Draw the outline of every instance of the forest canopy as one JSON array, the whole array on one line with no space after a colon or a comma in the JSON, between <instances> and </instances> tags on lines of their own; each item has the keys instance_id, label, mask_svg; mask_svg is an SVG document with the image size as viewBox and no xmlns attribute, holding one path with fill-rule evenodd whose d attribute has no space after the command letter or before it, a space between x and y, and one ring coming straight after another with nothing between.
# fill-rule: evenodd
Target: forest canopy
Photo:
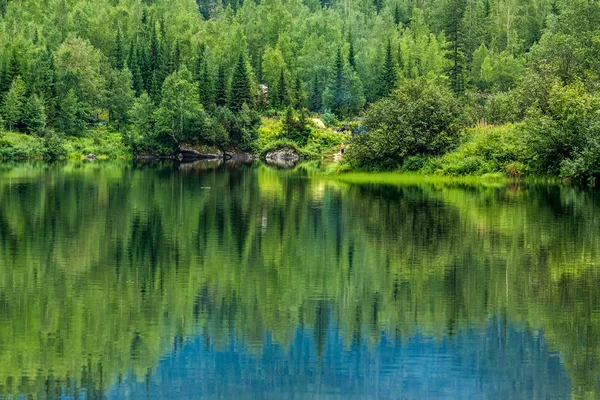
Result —
<instances>
[{"instance_id":1,"label":"forest canopy","mask_svg":"<svg viewBox=\"0 0 600 400\"><path fill-rule=\"evenodd\" d=\"M589 180L599 173L595 166L600 158L596 127L600 121L598 96L600 61L596 55L600 45L600 7L595 0L364 0L353 2L330 0L98 0L0 1L0 88L2 124L7 131L19 131L45 138L50 156L64 138L87 136L91 126L102 137L113 131L136 152L169 153L183 142L199 142L219 147L255 152L261 116L285 115L291 108L302 120L305 113L320 114L325 120L351 121L382 108L370 106L382 100L396 110L394 91L421 82L451 98L461 110L461 128L483 125L516 124L518 139L525 148L522 159L509 160L513 169ZM403 154L396 154L397 163L374 163L373 168L399 168L407 161ZM369 132L361 143L377 140L378 133ZM407 151L421 156L440 155L414 149Z\"/></svg>"}]
</instances>

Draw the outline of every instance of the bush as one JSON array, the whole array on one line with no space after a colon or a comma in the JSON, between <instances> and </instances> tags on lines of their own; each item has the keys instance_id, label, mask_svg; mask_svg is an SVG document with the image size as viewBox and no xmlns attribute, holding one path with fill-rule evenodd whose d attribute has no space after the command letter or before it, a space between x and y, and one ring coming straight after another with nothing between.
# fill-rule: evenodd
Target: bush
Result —
<instances>
[{"instance_id":1,"label":"bush","mask_svg":"<svg viewBox=\"0 0 600 400\"><path fill-rule=\"evenodd\" d=\"M488 173L505 172L511 175L519 175L525 170L522 166L525 158L525 149L522 138L520 137L521 131L518 125L507 124L499 127L478 127L465 130L462 139L462 143L456 150L440 158L440 172L450 175L462 175L473 174L482 175Z\"/></svg>"},{"instance_id":2,"label":"bush","mask_svg":"<svg viewBox=\"0 0 600 400\"><path fill-rule=\"evenodd\" d=\"M423 79L407 82L389 97L373 104L367 112L364 122L367 132L356 136L352 141L347 154L348 159L352 166L363 169L394 169L400 167L405 157L419 155L439 155L458 146L461 116L458 103L453 94L448 88Z\"/></svg>"},{"instance_id":3,"label":"bush","mask_svg":"<svg viewBox=\"0 0 600 400\"><path fill-rule=\"evenodd\" d=\"M589 162L594 158L592 149L597 148L597 138L600 131L600 98L586 92L582 84L568 85L564 86L557 84L551 88L546 109L532 107L523 127L523 135L528 153L529 166L536 174L570 177L577 177L582 180L587 176L594 176L598 174Z\"/></svg>"}]
</instances>

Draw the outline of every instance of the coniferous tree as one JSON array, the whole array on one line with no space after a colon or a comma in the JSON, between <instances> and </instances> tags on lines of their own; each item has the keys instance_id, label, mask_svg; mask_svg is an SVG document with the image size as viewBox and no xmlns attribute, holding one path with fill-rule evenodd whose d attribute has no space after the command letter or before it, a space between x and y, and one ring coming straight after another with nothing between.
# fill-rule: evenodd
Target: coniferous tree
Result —
<instances>
[{"instance_id":1,"label":"coniferous tree","mask_svg":"<svg viewBox=\"0 0 600 400\"><path fill-rule=\"evenodd\" d=\"M114 59L114 63L115 67L119 70L123 69L125 65L125 50L123 41L120 26L117 30L115 44Z\"/></svg>"},{"instance_id":2,"label":"coniferous tree","mask_svg":"<svg viewBox=\"0 0 600 400\"><path fill-rule=\"evenodd\" d=\"M395 23L396 27L399 27L401 22L402 22L400 8L398 2L398 1L395 2L394 11L394 25Z\"/></svg>"},{"instance_id":3,"label":"coniferous tree","mask_svg":"<svg viewBox=\"0 0 600 400\"><path fill-rule=\"evenodd\" d=\"M155 104L158 104L160 101L161 90L162 88L158 81L157 74L158 76L158 71L154 71L152 76L151 89L149 96Z\"/></svg>"},{"instance_id":4,"label":"coniferous tree","mask_svg":"<svg viewBox=\"0 0 600 400\"><path fill-rule=\"evenodd\" d=\"M228 80L227 71L224 65L222 63L219 67L218 72L216 90L216 97L215 101L217 106L222 107L226 106L228 103Z\"/></svg>"},{"instance_id":5,"label":"coniferous tree","mask_svg":"<svg viewBox=\"0 0 600 400\"><path fill-rule=\"evenodd\" d=\"M215 104L215 100L213 80L211 72L209 68L207 57L203 57L198 79L199 85L199 91L200 101L206 109L213 109Z\"/></svg>"},{"instance_id":6,"label":"coniferous tree","mask_svg":"<svg viewBox=\"0 0 600 400\"><path fill-rule=\"evenodd\" d=\"M335 67L335 74L334 97L334 106L332 110L335 114L340 115L344 102L343 70L344 64L342 56L341 49L338 49L336 58Z\"/></svg>"},{"instance_id":7,"label":"coniferous tree","mask_svg":"<svg viewBox=\"0 0 600 400\"><path fill-rule=\"evenodd\" d=\"M285 78L284 70L281 69L278 83L277 88L277 105L283 109L289 105L289 94L286 83Z\"/></svg>"},{"instance_id":8,"label":"coniferous tree","mask_svg":"<svg viewBox=\"0 0 600 400\"><path fill-rule=\"evenodd\" d=\"M83 131L84 127L83 121L80 117L80 106L76 95L74 89L70 89L59 104L56 120L56 124L60 132L70 136L77 136Z\"/></svg>"},{"instance_id":9,"label":"coniferous tree","mask_svg":"<svg viewBox=\"0 0 600 400\"><path fill-rule=\"evenodd\" d=\"M181 64L181 51L180 42L176 41L172 56L171 64L172 66L172 70L171 72L180 70L179 69Z\"/></svg>"},{"instance_id":10,"label":"coniferous tree","mask_svg":"<svg viewBox=\"0 0 600 400\"><path fill-rule=\"evenodd\" d=\"M311 92L309 102L309 109L314 112L320 112L322 105L322 92L319 83L317 75L315 75L313 79Z\"/></svg>"},{"instance_id":11,"label":"coniferous tree","mask_svg":"<svg viewBox=\"0 0 600 400\"><path fill-rule=\"evenodd\" d=\"M36 134L41 136L43 134L46 123L46 115L44 103L40 97L36 93L35 95L30 96L24 108L23 117L23 123L29 133Z\"/></svg>"},{"instance_id":12,"label":"coniferous tree","mask_svg":"<svg viewBox=\"0 0 600 400\"><path fill-rule=\"evenodd\" d=\"M462 23L465 10L465 0L449 0L446 6L446 13L445 30L448 42L447 57L450 61L450 66L448 70L448 74L450 78L452 88L456 94L462 93L464 89L464 78L463 73L465 64L464 45L464 38L462 28Z\"/></svg>"},{"instance_id":13,"label":"coniferous tree","mask_svg":"<svg viewBox=\"0 0 600 400\"><path fill-rule=\"evenodd\" d=\"M351 36L350 38L349 51L348 60L349 64L351 67L351 68L355 70L356 68L355 52L354 48L354 44Z\"/></svg>"},{"instance_id":14,"label":"coniferous tree","mask_svg":"<svg viewBox=\"0 0 600 400\"><path fill-rule=\"evenodd\" d=\"M296 76L294 83L294 103L293 105L295 109L301 110L305 108L305 95L301 80L299 76Z\"/></svg>"},{"instance_id":15,"label":"coniferous tree","mask_svg":"<svg viewBox=\"0 0 600 400\"><path fill-rule=\"evenodd\" d=\"M13 81L8 91L4 96L2 106L2 112L3 118L7 126L8 130L13 130L13 128L17 127L21 121L24 109L26 88L22 78L18 75Z\"/></svg>"},{"instance_id":16,"label":"coniferous tree","mask_svg":"<svg viewBox=\"0 0 600 400\"><path fill-rule=\"evenodd\" d=\"M383 0L373 0L376 10L376 11L378 15L381 11L383 7Z\"/></svg>"},{"instance_id":17,"label":"coniferous tree","mask_svg":"<svg viewBox=\"0 0 600 400\"><path fill-rule=\"evenodd\" d=\"M380 81L380 97L386 97L395 89L397 76L393 58L391 42L388 42L386 49L386 53L382 69Z\"/></svg>"},{"instance_id":18,"label":"coniferous tree","mask_svg":"<svg viewBox=\"0 0 600 400\"><path fill-rule=\"evenodd\" d=\"M252 104L251 84L247 64L243 53L239 58L233 73L231 87L230 108L234 111L240 111L244 103L250 107Z\"/></svg>"}]
</instances>

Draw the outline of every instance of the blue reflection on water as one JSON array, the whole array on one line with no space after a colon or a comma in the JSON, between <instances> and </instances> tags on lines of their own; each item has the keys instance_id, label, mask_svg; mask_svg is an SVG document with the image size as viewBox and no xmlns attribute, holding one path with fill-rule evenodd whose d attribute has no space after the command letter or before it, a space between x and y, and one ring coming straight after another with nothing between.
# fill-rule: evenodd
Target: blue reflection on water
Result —
<instances>
[{"instance_id":1,"label":"blue reflection on water","mask_svg":"<svg viewBox=\"0 0 600 400\"><path fill-rule=\"evenodd\" d=\"M225 348L208 344L205 336L190 337L182 348L164 357L157 368L140 382L131 376L115 386L109 393L109 398L329 398L399 398L414 399L441 398L464 399L528 399L571 398L570 381L558 355L550 350L543 336L492 320L487 328L467 330L435 340L419 333L403 341L392 341L383 334L379 345L371 346L364 343L347 347L335 326L330 328L323 352L320 356L312 331L299 328L289 348L273 342L268 336L260 349L252 349L234 342Z\"/></svg>"}]
</instances>

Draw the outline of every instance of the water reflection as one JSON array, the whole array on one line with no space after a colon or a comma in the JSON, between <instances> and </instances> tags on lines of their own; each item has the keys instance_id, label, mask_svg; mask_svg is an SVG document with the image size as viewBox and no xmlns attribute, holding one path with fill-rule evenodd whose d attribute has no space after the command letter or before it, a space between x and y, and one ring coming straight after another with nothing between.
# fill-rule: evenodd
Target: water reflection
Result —
<instances>
[{"instance_id":1,"label":"water reflection","mask_svg":"<svg viewBox=\"0 0 600 400\"><path fill-rule=\"evenodd\" d=\"M148 391L180 397L178 380L200 374L201 392L215 396L266 391L275 397L284 393L371 396L375 382L383 398L400 390L404 397L481 397L560 398L566 395L595 397L598 392L600 330L598 257L600 248L599 194L568 188L537 186L494 187L346 185L320 179L305 167L284 171L249 165L121 165L96 163L88 164L3 166L0 176L0 393L59 396L78 393L93 397L147 395Z\"/></svg>"}]
</instances>

